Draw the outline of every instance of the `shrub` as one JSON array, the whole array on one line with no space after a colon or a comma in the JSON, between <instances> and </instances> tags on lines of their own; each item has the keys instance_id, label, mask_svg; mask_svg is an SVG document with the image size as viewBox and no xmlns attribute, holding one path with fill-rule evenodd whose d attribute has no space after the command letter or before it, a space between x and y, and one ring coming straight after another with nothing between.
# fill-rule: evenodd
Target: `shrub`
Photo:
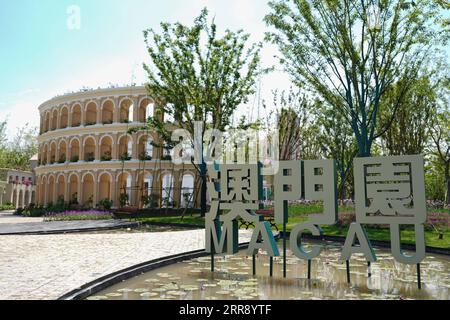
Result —
<instances>
[{"instance_id":1,"label":"shrub","mask_svg":"<svg viewBox=\"0 0 450 320\"><path fill-rule=\"evenodd\" d=\"M63 221L84 220L99 220L112 219L113 215L110 212L94 210L89 210L85 211L73 210L75 211L54 212L50 212L45 215L44 221Z\"/></svg>"},{"instance_id":2,"label":"shrub","mask_svg":"<svg viewBox=\"0 0 450 320\"><path fill-rule=\"evenodd\" d=\"M106 210L110 210L113 204L113 201L107 198L100 200L99 205L98 203L99 207L100 207Z\"/></svg>"},{"instance_id":3,"label":"shrub","mask_svg":"<svg viewBox=\"0 0 450 320\"><path fill-rule=\"evenodd\" d=\"M152 159L152 157L145 152L144 152L139 155L139 159L142 161L151 161Z\"/></svg>"},{"instance_id":4,"label":"shrub","mask_svg":"<svg viewBox=\"0 0 450 320\"><path fill-rule=\"evenodd\" d=\"M64 163L66 162L66 158L65 154L62 154L59 159L58 162L60 164Z\"/></svg>"},{"instance_id":5,"label":"shrub","mask_svg":"<svg viewBox=\"0 0 450 320\"><path fill-rule=\"evenodd\" d=\"M107 151L106 153L105 151L105 154L101 156L101 161L108 161L112 160L111 152Z\"/></svg>"},{"instance_id":6,"label":"shrub","mask_svg":"<svg viewBox=\"0 0 450 320\"><path fill-rule=\"evenodd\" d=\"M0 206L0 211L7 210L14 210L15 208L15 207L12 203L8 202L8 203L1 205Z\"/></svg>"},{"instance_id":7,"label":"shrub","mask_svg":"<svg viewBox=\"0 0 450 320\"><path fill-rule=\"evenodd\" d=\"M85 159L86 162L91 162L95 160L95 156L94 152L90 152L86 154Z\"/></svg>"},{"instance_id":8,"label":"shrub","mask_svg":"<svg viewBox=\"0 0 450 320\"><path fill-rule=\"evenodd\" d=\"M145 207L148 208L154 208L158 206L157 196L155 195L150 195L146 196L142 196L142 198L141 198Z\"/></svg>"},{"instance_id":9,"label":"shrub","mask_svg":"<svg viewBox=\"0 0 450 320\"><path fill-rule=\"evenodd\" d=\"M126 152L122 154L120 158L121 161L127 161L131 160L131 156Z\"/></svg>"},{"instance_id":10,"label":"shrub","mask_svg":"<svg viewBox=\"0 0 450 320\"><path fill-rule=\"evenodd\" d=\"M123 207L127 204L128 200L128 194L124 193L121 193L119 197L119 203L121 207Z\"/></svg>"}]
</instances>

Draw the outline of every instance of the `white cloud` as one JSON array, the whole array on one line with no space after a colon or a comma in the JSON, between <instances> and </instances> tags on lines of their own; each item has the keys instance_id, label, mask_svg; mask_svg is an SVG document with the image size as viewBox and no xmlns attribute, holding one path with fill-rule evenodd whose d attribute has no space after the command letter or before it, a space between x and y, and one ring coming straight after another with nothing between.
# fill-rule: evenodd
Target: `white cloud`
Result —
<instances>
[{"instance_id":1,"label":"white cloud","mask_svg":"<svg viewBox=\"0 0 450 320\"><path fill-rule=\"evenodd\" d=\"M25 89L19 92L3 95L0 105L0 120L9 117L8 132L13 134L16 128L28 122L37 126L39 122L38 106L45 101L57 95L72 91L76 91L83 87L106 87L109 83L128 84L134 82L139 84L145 81L146 77L145 72L142 68L142 63L148 61L148 57L144 43L134 39L125 47L120 48L109 55L102 57L102 61L90 60L72 70L49 70L51 74L50 79L54 79L49 82L43 83L41 89ZM193 20L200 12L203 7L207 7L210 12L210 17L214 16L220 32L227 28L233 30L242 29L251 35L250 42L256 42L263 41L267 28L262 20L268 9L265 1L257 0L198 0L178 7L179 9L171 14L172 19L162 17L158 20L179 21L186 24L191 24ZM266 100L270 106L273 89L288 89L290 85L289 77L281 72L275 72L262 78L260 98ZM273 56L277 54L277 48L270 44L265 43L262 52L262 62L264 67L275 65L277 69L281 69L277 61ZM256 119L256 111L257 100L251 96L248 104L240 107L239 115L252 116L251 111L253 109L253 119Z\"/></svg>"}]
</instances>

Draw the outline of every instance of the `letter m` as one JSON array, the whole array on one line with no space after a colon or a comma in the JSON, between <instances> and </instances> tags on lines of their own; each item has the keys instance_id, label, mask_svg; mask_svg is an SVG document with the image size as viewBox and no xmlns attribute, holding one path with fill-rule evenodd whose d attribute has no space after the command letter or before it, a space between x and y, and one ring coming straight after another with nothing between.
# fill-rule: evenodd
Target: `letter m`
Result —
<instances>
[{"instance_id":1,"label":"letter m","mask_svg":"<svg viewBox=\"0 0 450 320\"><path fill-rule=\"evenodd\" d=\"M217 219L212 220L206 220L206 229L205 242L206 246L205 250L209 253L222 253L233 254L237 253L238 249L238 222L235 220L227 221L223 222L223 224L221 227L221 222Z\"/></svg>"}]
</instances>

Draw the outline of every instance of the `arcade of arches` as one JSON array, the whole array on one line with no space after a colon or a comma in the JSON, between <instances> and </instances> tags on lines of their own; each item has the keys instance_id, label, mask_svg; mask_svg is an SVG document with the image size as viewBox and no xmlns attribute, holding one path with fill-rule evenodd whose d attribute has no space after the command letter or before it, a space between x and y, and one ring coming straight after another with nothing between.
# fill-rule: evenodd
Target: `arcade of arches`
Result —
<instances>
[{"instance_id":1,"label":"arcade of arches","mask_svg":"<svg viewBox=\"0 0 450 320\"><path fill-rule=\"evenodd\" d=\"M40 134L38 138L39 147L38 166L35 170L37 188L36 199L39 206L54 203L60 199L87 206L97 206L102 199L112 200L114 208L125 204L137 207L152 206L181 207L198 205L199 197L196 192L198 183L197 173L192 165L175 166L167 156L164 144L154 130L139 131L131 134L127 131L133 127L140 127L145 123L147 118L153 115L156 106L148 97L144 87L103 89L67 95L55 98L44 103L39 108L41 116ZM165 115L159 114L162 119Z\"/></svg>"}]
</instances>

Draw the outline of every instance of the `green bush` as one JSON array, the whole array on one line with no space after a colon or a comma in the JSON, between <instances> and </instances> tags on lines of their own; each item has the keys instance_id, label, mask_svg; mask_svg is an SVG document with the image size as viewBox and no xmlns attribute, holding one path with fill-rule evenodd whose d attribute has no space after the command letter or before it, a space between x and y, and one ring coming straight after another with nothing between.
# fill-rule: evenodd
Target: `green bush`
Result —
<instances>
[{"instance_id":1,"label":"green bush","mask_svg":"<svg viewBox=\"0 0 450 320\"><path fill-rule=\"evenodd\" d=\"M119 203L121 207L123 207L127 204L128 200L128 195L125 193L121 193L119 197Z\"/></svg>"},{"instance_id":2,"label":"green bush","mask_svg":"<svg viewBox=\"0 0 450 320\"><path fill-rule=\"evenodd\" d=\"M98 205L99 207L104 209L106 210L110 210L112 208L113 202L113 201L107 198L100 200L99 204Z\"/></svg>"},{"instance_id":3,"label":"green bush","mask_svg":"<svg viewBox=\"0 0 450 320\"><path fill-rule=\"evenodd\" d=\"M15 207L12 203L8 202L8 203L1 205L0 206L0 211L9 210L14 210L15 208Z\"/></svg>"},{"instance_id":4,"label":"green bush","mask_svg":"<svg viewBox=\"0 0 450 320\"><path fill-rule=\"evenodd\" d=\"M146 208L154 208L158 206L158 200L156 195L150 195L146 196L142 196L142 198L141 198L143 203Z\"/></svg>"}]
</instances>

